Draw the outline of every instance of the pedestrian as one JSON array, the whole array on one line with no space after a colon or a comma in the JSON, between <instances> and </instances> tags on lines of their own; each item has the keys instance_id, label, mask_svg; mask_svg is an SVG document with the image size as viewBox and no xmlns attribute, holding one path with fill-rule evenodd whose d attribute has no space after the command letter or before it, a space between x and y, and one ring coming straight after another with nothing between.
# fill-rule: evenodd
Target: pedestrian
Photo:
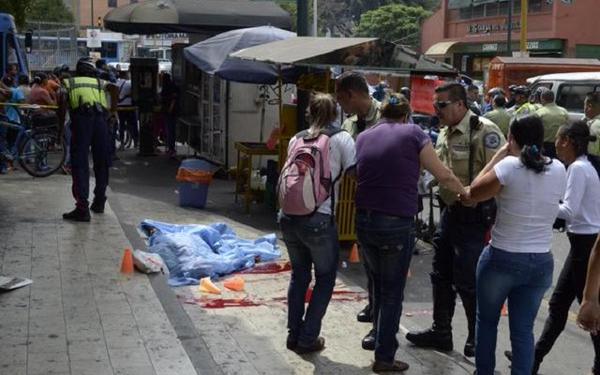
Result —
<instances>
[{"instance_id":1,"label":"pedestrian","mask_svg":"<svg viewBox=\"0 0 600 375\"><path fill-rule=\"evenodd\" d=\"M98 78L96 68L91 58L83 57L78 60L76 68L76 77L63 81L68 94L68 100L71 125L71 158L72 192L76 202L76 208L70 212L63 214L63 219L73 221L90 222L90 209L97 214L104 212L109 174L109 167L111 160L109 145L110 131L107 121L110 112L114 115L117 101L116 94L116 86ZM89 186L89 173L88 154L91 147L95 180L94 198L92 204L88 208ZM111 108L108 107L105 92L109 92L113 99Z\"/></svg>"},{"instance_id":2,"label":"pedestrian","mask_svg":"<svg viewBox=\"0 0 600 375\"><path fill-rule=\"evenodd\" d=\"M556 150L559 158L567 167L567 185L565 194L559 207L558 218L566 220L566 229L570 244L569 252L549 303L549 314L546 320L542 333L535 346L535 354L532 374L536 374L544 357L549 353L553 345L565 327L571 305L576 298L582 304L583 294L590 255L600 229L600 179L598 173L588 159L587 150L590 137L589 129L585 121L578 121L572 124L560 126L556 139ZM600 336L591 335L595 353L594 367L591 374L600 375ZM507 353L510 359L512 353Z\"/></svg>"},{"instance_id":3,"label":"pedestrian","mask_svg":"<svg viewBox=\"0 0 600 375\"><path fill-rule=\"evenodd\" d=\"M348 132L355 139L362 131L376 123L380 117L379 109L380 103L370 96L368 86L364 75L358 72L352 71L348 71L339 76L336 80L336 98L343 111L350 116L342 123L342 128Z\"/></svg>"},{"instance_id":4,"label":"pedestrian","mask_svg":"<svg viewBox=\"0 0 600 375\"><path fill-rule=\"evenodd\" d=\"M479 88L475 85L471 84L467 86L467 100L468 106L471 111L477 115L481 115L482 111L479 102Z\"/></svg>"},{"instance_id":5,"label":"pedestrian","mask_svg":"<svg viewBox=\"0 0 600 375\"><path fill-rule=\"evenodd\" d=\"M485 103L482 109L483 114L485 114L493 110L493 100L496 96L501 95L506 98L505 91L500 87L494 87L487 92L485 100Z\"/></svg>"},{"instance_id":6,"label":"pedestrian","mask_svg":"<svg viewBox=\"0 0 600 375\"><path fill-rule=\"evenodd\" d=\"M441 186L439 194L445 206L441 213L440 224L434 236L433 242L434 252L431 277L433 293L433 323L431 328L418 332L409 332L406 336L407 340L420 347L426 347L446 351L453 351L452 324L455 307L456 293L460 295L468 323L468 336L462 352L468 357L474 356L476 307L475 290L475 273L479 256L486 243L486 236L492 224L495 207L493 199L481 203L474 207L458 201L454 192ZM465 88L458 83L447 83L435 89L434 107L443 127L438 137L436 151L442 161L461 181L464 185L468 185L492 158L498 149L505 143L505 139L498 127L488 119L475 115L468 107Z\"/></svg>"},{"instance_id":7,"label":"pedestrian","mask_svg":"<svg viewBox=\"0 0 600 375\"><path fill-rule=\"evenodd\" d=\"M485 113L484 117L490 120L496 124L500 129L505 137L508 135L508 130L510 122L512 117L507 111L505 107L506 103L506 99L501 93L491 99L493 109Z\"/></svg>"},{"instance_id":8,"label":"pedestrian","mask_svg":"<svg viewBox=\"0 0 600 375\"><path fill-rule=\"evenodd\" d=\"M564 195L566 183L566 172L563 164L558 160L549 158L543 154L544 127L539 117L531 115L517 119L511 123L508 143L500 149L472 183L470 189L470 200L480 202L496 197L498 210L491 234L491 241L481 255L477 268L477 306L476 367L478 375L493 375L495 370L495 360L497 328L503 303L508 299L510 334L513 355L511 375L531 375L534 360L533 325L544 293L551 286L554 263L550 249L552 241L552 226L559 209L559 201Z\"/></svg>"},{"instance_id":9,"label":"pedestrian","mask_svg":"<svg viewBox=\"0 0 600 375\"><path fill-rule=\"evenodd\" d=\"M392 94L384 102L381 109L381 120L358 136L356 147L357 170L356 219L357 236L373 283L373 328L370 335L375 337L374 342L362 342L363 349L375 350L375 361L372 368L374 372L401 371L408 369L408 364L394 359L399 344L396 337L400 320L406 279L414 246L415 225L414 218L418 210L418 183L421 166L432 173L440 183L456 194L466 194L463 185L439 159L435 153L430 137L417 125L409 123L411 112L409 101L401 94Z\"/></svg>"},{"instance_id":10,"label":"pedestrian","mask_svg":"<svg viewBox=\"0 0 600 375\"><path fill-rule=\"evenodd\" d=\"M585 118L589 126L591 135L596 136L596 141L590 143L588 149L588 153L593 155L600 156L600 92L597 91L592 93L588 93L584 101L584 110Z\"/></svg>"},{"instance_id":11,"label":"pedestrian","mask_svg":"<svg viewBox=\"0 0 600 375\"><path fill-rule=\"evenodd\" d=\"M342 123L342 128L348 132L355 140L360 133L366 129L376 124L380 118L380 103L369 95L369 91L366 79L363 74L353 71L346 71L336 79L336 95L337 101L344 112L351 115ZM369 278L370 272L367 268L364 255L360 249L362 262L367 278L368 303L357 315L357 321L362 322L369 323L373 322L372 305L372 296L373 280ZM371 346L375 341L375 337L371 334L367 334L362 341Z\"/></svg>"},{"instance_id":12,"label":"pedestrian","mask_svg":"<svg viewBox=\"0 0 600 375\"><path fill-rule=\"evenodd\" d=\"M126 107L118 112L119 124L119 135L121 143L123 142L126 129L130 132L133 142L134 148L137 148L139 134L138 127L137 113L135 110L131 110L132 102L132 90L131 81L129 77L128 71L122 69L119 73L119 79L117 80L118 94L118 107Z\"/></svg>"},{"instance_id":13,"label":"pedestrian","mask_svg":"<svg viewBox=\"0 0 600 375\"><path fill-rule=\"evenodd\" d=\"M598 335L600 332L600 304L598 298L600 294L600 234L593 248L590 257L588 267L585 287L581 304L577 319L577 324L583 329L594 335Z\"/></svg>"},{"instance_id":14,"label":"pedestrian","mask_svg":"<svg viewBox=\"0 0 600 375\"><path fill-rule=\"evenodd\" d=\"M330 94L317 93L311 99L308 109L309 129L296 134L290 141L288 149L288 158L281 172L279 183L279 200L281 209L279 219L284 241L289 253L292 269L288 292L288 335L286 343L287 348L301 354L319 351L324 348L325 340L320 335L322 321L333 292L339 255L339 243L334 217L335 209L334 205L339 186L339 181L344 171L355 165L355 148L353 139L348 133L331 125L337 116L335 102ZM315 282L306 311L305 300L311 279L311 270L314 266Z\"/></svg>"},{"instance_id":15,"label":"pedestrian","mask_svg":"<svg viewBox=\"0 0 600 375\"><path fill-rule=\"evenodd\" d=\"M555 93L551 90L543 87L539 92L540 100L542 107L534 113L539 116L544 126L544 154L549 157L556 158L556 154L555 141L558 129L562 126L568 123L569 119L568 111L564 108L559 106L554 102L555 98Z\"/></svg>"},{"instance_id":16,"label":"pedestrian","mask_svg":"<svg viewBox=\"0 0 600 375\"><path fill-rule=\"evenodd\" d=\"M165 120L166 130L166 151L169 157L174 157L176 154L176 125L178 112L177 111L178 88L172 80L171 75L164 71L162 75L161 92L161 100L162 108Z\"/></svg>"}]
</instances>

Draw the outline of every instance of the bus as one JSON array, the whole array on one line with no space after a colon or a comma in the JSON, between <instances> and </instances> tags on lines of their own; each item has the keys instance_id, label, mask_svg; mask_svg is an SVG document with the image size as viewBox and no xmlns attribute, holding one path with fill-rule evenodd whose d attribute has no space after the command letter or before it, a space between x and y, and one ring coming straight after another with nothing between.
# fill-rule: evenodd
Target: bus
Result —
<instances>
[{"instance_id":1,"label":"bus","mask_svg":"<svg viewBox=\"0 0 600 375\"><path fill-rule=\"evenodd\" d=\"M19 73L28 74L29 69L27 60L23 46L17 37L17 32L13 17L9 14L4 13L0 13L0 69L2 69L2 75L5 73L9 65L16 64Z\"/></svg>"}]
</instances>

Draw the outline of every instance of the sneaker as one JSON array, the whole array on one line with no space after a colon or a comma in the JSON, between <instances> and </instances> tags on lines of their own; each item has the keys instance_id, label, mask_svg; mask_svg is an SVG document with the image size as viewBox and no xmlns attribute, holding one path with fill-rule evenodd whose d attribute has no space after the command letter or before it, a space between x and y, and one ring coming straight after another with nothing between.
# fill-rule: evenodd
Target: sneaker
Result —
<instances>
[{"instance_id":1,"label":"sneaker","mask_svg":"<svg viewBox=\"0 0 600 375\"><path fill-rule=\"evenodd\" d=\"M325 347L325 339L322 337L318 337L313 343L307 346L301 345L299 343L296 347L295 351L296 353L301 355L303 354L307 354L320 351L324 349Z\"/></svg>"},{"instance_id":2,"label":"sneaker","mask_svg":"<svg viewBox=\"0 0 600 375\"><path fill-rule=\"evenodd\" d=\"M410 367L407 363L397 360L392 363L389 363L376 360L372 367L373 372L377 373L394 372L401 372L405 371Z\"/></svg>"},{"instance_id":3,"label":"sneaker","mask_svg":"<svg viewBox=\"0 0 600 375\"><path fill-rule=\"evenodd\" d=\"M90 210L94 212L99 214L104 213L106 198L102 199L94 199L90 207Z\"/></svg>"},{"instance_id":4,"label":"sneaker","mask_svg":"<svg viewBox=\"0 0 600 375\"><path fill-rule=\"evenodd\" d=\"M90 215L89 210L83 210L76 208L73 211L66 213L63 214L63 219L66 220L80 222L89 222L90 220Z\"/></svg>"}]
</instances>

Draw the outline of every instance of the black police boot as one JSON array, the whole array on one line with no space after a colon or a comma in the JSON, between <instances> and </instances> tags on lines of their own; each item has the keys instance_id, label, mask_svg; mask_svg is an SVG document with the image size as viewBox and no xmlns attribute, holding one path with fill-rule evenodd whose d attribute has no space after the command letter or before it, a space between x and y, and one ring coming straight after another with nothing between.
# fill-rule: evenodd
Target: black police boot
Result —
<instances>
[{"instance_id":1,"label":"black police boot","mask_svg":"<svg viewBox=\"0 0 600 375\"><path fill-rule=\"evenodd\" d=\"M429 348L433 348L442 351L453 351L453 344L451 322L453 316L455 303L454 300L455 297L454 292L450 287L441 287L434 284L433 289L434 310L433 315L434 321L431 328L422 331L406 333L406 339L418 347Z\"/></svg>"},{"instance_id":2,"label":"black police boot","mask_svg":"<svg viewBox=\"0 0 600 375\"><path fill-rule=\"evenodd\" d=\"M106 197L102 198L94 198L94 199L89 209L95 213L104 213L105 204L106 200Z\"/></svg>"},{"instance_id":3,"label":"black police boot","mask_svg":"<svg viewBox=\"0 0 600 375\"><path fill-rule=\"evenodd\" d=\"M373 321L373 315L372 311L371 306L372 305L368 304L357 314L357 321L365 323L372 323Z\"/></svg>"},{"instance_id":4,"label":"black police boot","mask_svg":"<svg viewBox=\"0 0 600 375\"><path fill-rule=\"evenodd\" d=\"M373 351L375 350L376 340L376 329L373 328L362 340L362 348L365 350Z\"/></svg>"},{"instance_id":5,"label":"black police boot","mask_svg":"<svg viewBox=\"0 0 600 375\"><path fill-rule=\"evenodd\" d=\"M463 353L467 357L475 357L475 334L476 312L476 301L474 295L473 298L465 296L466 297L461 296L467 319L468 325L468 335L467 340L465 344Z\"/></svg>"},{"instance_id":6,"label":"black police boot","mask_svg":"<svg viewBox=\"0 0 600 375\"><path fill-rule=\"evenodd\" d=\"M66 213L63 214L63 219L66 220L80 222L89 222L90 220L90 214L89 210L84 210L77 208L76 207L73 211Z\"/></svg>"}]
</instances>

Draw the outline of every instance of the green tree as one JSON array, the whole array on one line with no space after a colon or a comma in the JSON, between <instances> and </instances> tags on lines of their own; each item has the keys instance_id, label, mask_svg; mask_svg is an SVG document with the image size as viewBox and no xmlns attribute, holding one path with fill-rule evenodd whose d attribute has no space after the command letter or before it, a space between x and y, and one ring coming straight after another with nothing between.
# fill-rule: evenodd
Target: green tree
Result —
<instances>
[{"instance_id":1,"label":"green tree","mask_svg":"<svg viewBox=\"0 0 600 375\"><path fill-rule=\"evenodd\" d=\"M71 11L67 8L62 0L32 0L31 7L30 6L31 11L27 15L27 21L43 21L48 22L71 23L74 21L74 17Z\"/></svg>"},{"instance_id":2,"label":"green tree","mask_svg":"<svg viewBox=\"0 0 600 375\"><path fill-rule=\"evenodd\" d=\"M362 14L360 21L355 33L356 36L376 37L402 44L406 44L417 48L419 40L419 31L423 20L431 15L430 11L426 10L420 6L409 6L398 4L389 4Z\"/></svg>"},{"instance_id":3,"label":"green tree","mask_svg":"<svg viewBox=\"0 0 600 375\"><path fill-rule=\"evenodd\" d=\"M24 28L28 13L30 10L32 3L36 0L0 0L0 13L8 13L12 15L15 19L16 26L20 29Z\"/></svg>"}]
</instances>

